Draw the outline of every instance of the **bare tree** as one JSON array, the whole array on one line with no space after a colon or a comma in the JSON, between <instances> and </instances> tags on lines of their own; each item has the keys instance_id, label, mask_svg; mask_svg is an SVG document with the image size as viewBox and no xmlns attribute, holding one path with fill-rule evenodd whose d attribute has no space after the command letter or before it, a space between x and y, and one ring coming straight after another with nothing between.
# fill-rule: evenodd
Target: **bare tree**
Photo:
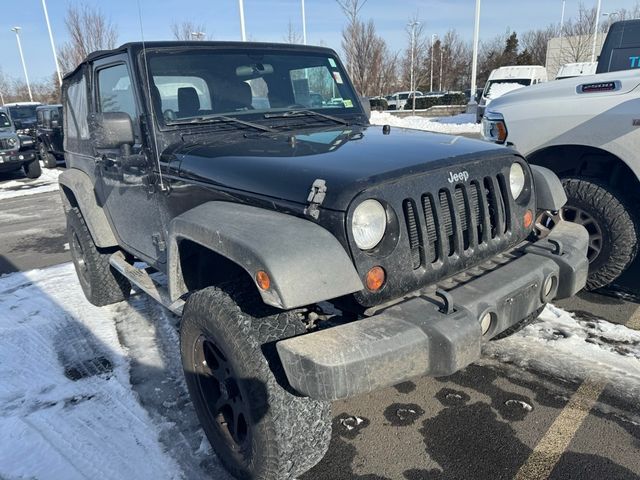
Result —
<instances>
[{"instance_id":1,"label":"bare tree","mask_svg":"<svg viewBox=\"0 0 640 480\"><path fill-rule=\"evenodd\" d=\"M184 21L180 23L172 23L171 30L173 36L175 40L189 41L192 40L205 40L209 38L206 33L206 26L203 24L197 24L191 21Z\"/></svg>"},{"instance_id":2,"label":"bare tree","mask_svg":"<svg viewBox=\"0 0 640 480\"><path fill-rule=\"evenodd\" d=\"M300 33L293 25L292 21L289 18L288 24L287 33L284 37L284 42L292 44L302 44L302 37Z\"/></svg>"},{"instance_id":3,"label":"bare tree","mask_svg":"<svg viewBox=\"0 0 640 480\"><path fill-rule=\"evenodd\" d=\"M80 6L70 6L67 11L65 22L69 35L71 39L59 49L59 60L63 71L68 72L74 69L89 53L99 50L115 48L118 36L117 31L108 18L99 9L84 4Z\"/></svg>"},{"instance_id":4,"label":"bare tree","mask_svg":"<svg viewBox=\"0 0 640 480\"><path fill-rule=\"evenodd\" d=\"M551 39L559 36L560 32L559 26L555 24L552 24L543 29L531 30L524 33L520 41L523 48L528 51L531 56L532 63L536 65L545 65L546 63L548 43Z\"/></svg>"}]
</instances>

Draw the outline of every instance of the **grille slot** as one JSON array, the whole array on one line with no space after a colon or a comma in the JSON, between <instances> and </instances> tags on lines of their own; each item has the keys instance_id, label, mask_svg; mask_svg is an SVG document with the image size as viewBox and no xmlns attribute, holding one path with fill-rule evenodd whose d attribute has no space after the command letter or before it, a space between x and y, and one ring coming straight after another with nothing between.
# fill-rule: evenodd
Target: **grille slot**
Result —
<instances>
[{"instance_id":1,"label":"grille slot","mask_svg":"<svg viewBox=\"0 0 640 480\"><path fill-rule=\"evenodd\" d=\"M459 184L452 188L439 190L435 196L430 193L423 194L419 206L411 198L403 200L403 206L413 269L415 270L425 263L434 263L439 260L444 261L455 254L461 254L466 250L500 237L511 229L511 210L508 188L502 175L473 180L467 184ZM420 222L419 216L424 219L424 223Z\"/></svg>"}]
</instances>

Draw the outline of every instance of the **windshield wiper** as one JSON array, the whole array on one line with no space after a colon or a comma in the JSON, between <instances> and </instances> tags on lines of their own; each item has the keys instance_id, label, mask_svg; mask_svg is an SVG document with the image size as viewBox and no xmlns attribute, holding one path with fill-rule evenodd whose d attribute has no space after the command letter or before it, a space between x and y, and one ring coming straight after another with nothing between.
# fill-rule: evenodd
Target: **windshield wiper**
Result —
<instances>
[{"instance_id":1,"label":"windshield wiper","mask_svg":"<svg viewBox=\"0 0 640 480\"><path fill-rule=\"evenodd\" d=\"M291 110L284 112L279 113L265 114L264 118L268 119L275 118L285 118L305 116L317 116L345 125L349 125L349 122L341 118L312 110L304 110Z\"/></svg>"},{"instance_id":2,"label":"windshield wiper","mask_svg":"<svg viewBox=\"0 0 640 480\"><path fill-rule=\"evenodd\" d=\"M272 133L275 132L272 128L259 124L238 119L234 117L230 117L221 115L217 115L213 116L203 116L185 119L183 120L174 120L165 123L168 125L181 125L186 124L209 123L234 123L246 126L263 131Z\"/></svg>"}]
</instances>

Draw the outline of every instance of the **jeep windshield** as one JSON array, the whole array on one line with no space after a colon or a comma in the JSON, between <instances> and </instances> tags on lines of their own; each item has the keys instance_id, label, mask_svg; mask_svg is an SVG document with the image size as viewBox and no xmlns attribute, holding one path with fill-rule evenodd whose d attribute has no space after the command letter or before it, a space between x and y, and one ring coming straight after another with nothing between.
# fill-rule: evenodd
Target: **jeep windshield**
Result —
<instances>
[{"instance_id":1,"label":"jeep windshield","mask_svg":"<svg viewBox=\"0 0 640 480\"><path fill-rule=\"evenodd\" d=\"M26 105L21 105L17 106L13 106L9 107L10 114L13 120L25 121L35 121L36 117L36 106Z\"/></svg>"},{"instance_id":2,"label":"jeep windshield","mask_svg":"<svg viewBox=\"0 0 640 480\"><path fill-rule=\"evenodd\" d=\"M151 81L151 94L154 113L163 124L168 125L206 123L214 125L224 123L212 121L217 118L241 118L245 121L260 122L279 120L280 124L330 122L344 122L344 118L363 114L356 96L340 64L335 57L322 52L264 49L191 48L184 50L158 50L148 53L149 74ZM298 112L298 114L275 115L286 112Z\"/></svg>"}]
</instances>

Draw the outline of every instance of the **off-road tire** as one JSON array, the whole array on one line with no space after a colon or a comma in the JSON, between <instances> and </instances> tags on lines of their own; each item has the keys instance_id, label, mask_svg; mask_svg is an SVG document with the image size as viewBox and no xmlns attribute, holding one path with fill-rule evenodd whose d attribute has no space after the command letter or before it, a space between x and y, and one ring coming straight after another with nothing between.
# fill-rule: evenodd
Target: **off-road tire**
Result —
<instances>
[{"instance_id":1,"label":"off-road tire","mask_svg":"<svg viewBox=\"0 0 640 480\"><path fill-rule=\"evenodd\" d=\"M634 260L637 254L640 231L635 223L630 210L612 188L591 178L566 178L562 180L568 199L566 206L579 208L589 214L598 225L602 235L602 247L598 256L594 258L589 267L589 274L586 289L593 290L608 285L621 275Z\"/></svg>"},{"instance_id":2,"label":"off-road tire","mask_svg":"<svg viewBox=\"0 0 640 480\"><path fill-rule=\"evenodd\" d=\"M305 327L297 316L290 312L283 312L264 305L254 288L230 286L223 288L209 287L189 296L185 305L180 329L181 353L186 382L197 414L208 438L218 457L230 473L240 479L276 480L293 478L310 469L322 459L328 447L331 435L330 403L299 396L291 391L275 348L275 341L305 332ZM233 396L228 392L236 392L232 402L243 405L247 434L243 442L235 442L232 435L225 435L224 430L228 424L218 424L219 412L230 412L226 406L210 409L215 397L223 403ZM199 348L205 341L209 352L215 351L223 356L202 362ZM209 363L217 364L217 374L203 375L202 368L209 368ZM221 371L230 371L230 380L215 380L224 376ZM214 391L214 395L205 395L205 391ZM224 391L225 398L221 393L217 398L215 393ZM233 429L240 433L241 427Z\"/></svg>"},{"instance_id":3,"label":"off-road tire","mask_svg":"<svg viewBox=\"0 0 640 480\"><path fill-rule=\"evenodd\" d=\"M545 308L546 304L539 308L520 322L505 330L492 338L492 340L498 340L506 338L518 332L535 321L541 315Z\"/></svg>"},{"instance_id":4,"label":"off-road tire","mask_svg":"<svg viewBox=\"0 0 640 480\"><path fill-rule=\"evenodd\" d=\"M39 155L42 161L45 168L56 168L57 164L56 158L53 154L49 152L43 142L38 142L38 149Z\"/></svg>"},{"instance_id":5,"label":"off-road tire","mask_svg":"<svg viewBox=\"0 0 640 480\"><path fill-rule=\"evenodd\" d=\"M69 241L71 256L83 291L88 301L94 305L103 306L119 302L128 299L132 288L130 282L109 264L109 257L113 253L113 249L100 249L96 247L82 215L78 208L71 208L67 214L67 233Z\"/></svg>"},{"instance_id":6,"label":"off-road tire","mask_svg":"<svg viewBox=\"0 0 640 480\"><path fill-rule=\"evenodd\" d=\"M39 178L42 173L41 167L38 158L30 162L23 165L23 169L27 178L34 179Z\"/></svg>"}]
</instances>

